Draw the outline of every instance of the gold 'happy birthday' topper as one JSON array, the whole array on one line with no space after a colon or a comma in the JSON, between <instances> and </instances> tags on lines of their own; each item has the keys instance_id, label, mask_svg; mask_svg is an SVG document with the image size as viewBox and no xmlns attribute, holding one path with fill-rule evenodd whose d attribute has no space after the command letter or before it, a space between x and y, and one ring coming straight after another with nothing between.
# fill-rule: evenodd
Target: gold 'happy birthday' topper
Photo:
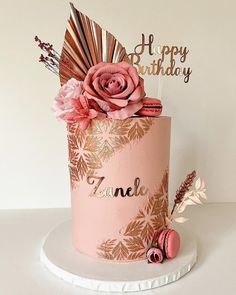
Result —
<instances>
[{"instance_id":1,"label":"gold 'happy birthday' topper","mask_svg":"<svg viewBox=\"0 0 236 295\"><path fill-rule=\"evenodd\" d=\"M171 76L184 76L184 82L187 83L192 72L191 67L183 67L182 64L186 62L187 55L189 51L187 47L179 46L181 47L176 46L172 46L164 45L165 46L158 45L154 45L154 34L149 34L147 42L145 40L145 36L143 33L141 43L135 46L134 52L129 54L128 56L134 66L136 67L139 74ZM150 56L158 55L158 58L153 60L149 65L141 65L141 56L147 51ZM180 66L177 65L179 62Z\"/></svg>"}]
</instances>

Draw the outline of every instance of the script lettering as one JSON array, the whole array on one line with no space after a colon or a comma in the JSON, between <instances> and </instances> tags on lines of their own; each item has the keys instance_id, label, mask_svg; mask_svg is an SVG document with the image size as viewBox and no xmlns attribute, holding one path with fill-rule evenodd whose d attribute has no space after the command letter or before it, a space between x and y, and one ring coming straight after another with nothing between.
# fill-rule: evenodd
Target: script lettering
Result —
<instances>
[{"instance_id":1,"label":"script lettering","mask_svg":"<svg viewBox=\"0 0 236 295\"><path fill-rule=\"evenodd\" d=\"M95 196L98 189L103 181L105 177L91 176L87 176L87 183L91 185L95 183L95 180L98 180L96 184L90 194L90 196Z\"/></svg>"},{"instance_id":2,"label":"script lettering","mask_svg":"<svg viewBox=\"0 0 236 295\"><path fill-rule=\"evenodd\" d=\"M184 81L186 84L189 80L192 70L188 67L184 67L182 66L186 61L189 51L187 47L181 46L170 46L166 45L162 46L154 44L154 35L150 33L147 39L144 34L141 34L141 42L135 46L134 51L128 55L132 64L137 68L138 74L145 75L182 76L184 76ZM146 52L151 56L156 55L158 59L154 59L149 65L143 65L141 59L142 55ZM178 67L177 63L181 63Z\"/></svg>"},{"instance_id":3,"label":"script lettering","mask_svg":"<svg viewBox=\"0 0 236 295\"><path fill-rule=\"evenodd\" d=\"M127 188L119 187L114 188L112 187L106 187L102 189L101 190L101 185L105 178L106 177L92 176L88 176L87 179L87 183L90 185L94 185L94 186L90 194L91 197L131 197L136 196L136 197L140 196L144 196L148 194L148 190L145 186L141 185L141 181L139 177L134 178L134 182L133 189L131 186Z\"/></svg>"}]
</instances>

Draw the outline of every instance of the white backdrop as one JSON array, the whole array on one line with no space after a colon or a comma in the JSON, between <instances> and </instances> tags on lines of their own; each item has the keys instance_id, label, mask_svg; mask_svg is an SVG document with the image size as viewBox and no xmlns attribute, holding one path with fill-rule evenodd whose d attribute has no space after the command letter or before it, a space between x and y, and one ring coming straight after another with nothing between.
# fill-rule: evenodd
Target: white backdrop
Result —
<instances>
[{"instance_id":1,"label":"white backdrop","mask_svg":"<svg viewBox=\"0 0 236 295\"><path fill-rule=\"evenodd\" d=\"M154 33L159 44L186 46L190 49L187 60L193 71L188 84L183 83L182 77L163 79L163 95L164 114L172 116L172 142L171 151L170 190L171 196L185 175L195 168L207 183L209 202L235 202L236 164L236 118L235 114L236 104L236 89L235 76L236 70L235 1L193 0L164 1L158 0L139 1L135 0L101 0L97 1L81 0L74 2L75 6L115 35L130 52L140 40L141 33ZM70 11L68 1L62 0L24 0L11 2L0 0L0 25L1 46L0 53L0 97L1 101L0 116L0 130L1 136L0 155L0 208L17 208L62 207L70 205L69 179L67 168L67 147L65 125L57 121L51 112L52 100L59 89L59 80L36 61L41 52L34 42L34 35L38 34L44 41L52 42L59 52L62 46L67 19ZM157 96L157 77L152 76L146 79L146 90L150 96Z\"/></svg>"}]
</instances>

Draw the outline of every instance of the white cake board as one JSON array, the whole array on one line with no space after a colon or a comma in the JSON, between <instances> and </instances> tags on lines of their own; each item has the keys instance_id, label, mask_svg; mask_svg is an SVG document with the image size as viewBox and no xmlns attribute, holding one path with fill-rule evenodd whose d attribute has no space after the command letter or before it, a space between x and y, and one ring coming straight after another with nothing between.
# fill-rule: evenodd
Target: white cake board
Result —
<instances>
[{"instance_id":1,"label":"white cake board","mask_svg":"<svg viewBox=\"0 0 236 295\"><path fill-rule=\"evenodd\" d=\"M163 264L148 264L146 260L142 261L127 263L116 263L108 261L99 261L82 254L75 250L72 244L71 237L71 221L65 221L52 230L46 237L42 247L40 257L43 264L54 274L60 278L72 284L92 290L112 292L128 292L141 291L156 288L168 284L177 280L189 272L196 261L197 255L197 249L195 239L188 233L179 227L178 230L181 236L181 248L177 257L172 260L165 260Z\"/></svg>"}]
</instances>

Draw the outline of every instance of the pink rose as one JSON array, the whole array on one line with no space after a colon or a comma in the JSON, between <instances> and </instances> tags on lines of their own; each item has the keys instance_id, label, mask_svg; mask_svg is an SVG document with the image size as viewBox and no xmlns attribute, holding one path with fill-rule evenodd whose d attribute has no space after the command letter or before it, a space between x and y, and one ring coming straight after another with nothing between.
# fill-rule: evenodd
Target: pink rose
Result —
<instances>
[{"instance_id":1,"label":"pink rose","mask_svg":"<svg viewBox=\"0 0 236 295\"><path fill-rule=\"evenodd\" d=\"M85 94L89 99L93 99L106 114L109 118L118 119L124 119L130 117L143 107L142 99L143 99L145 95L143 83L143 79L139 77L136 69L131 65L125 62L121 62L116 64L102 62L90 68L84 81L83 87L84 85Z\"/></svg>"},{"instance_id":2,"label":"pink rose","mask_svg":"<svg viewBox=\"0 0 236 295\"><path fill-rule=\"evenodd\" d=\"M151 247L147 252L146 257L147 255L147 259L149 263L161 263L163 260L164 259L162 251L158 248L154 247Z\"/></svg>"}]
</instances>

